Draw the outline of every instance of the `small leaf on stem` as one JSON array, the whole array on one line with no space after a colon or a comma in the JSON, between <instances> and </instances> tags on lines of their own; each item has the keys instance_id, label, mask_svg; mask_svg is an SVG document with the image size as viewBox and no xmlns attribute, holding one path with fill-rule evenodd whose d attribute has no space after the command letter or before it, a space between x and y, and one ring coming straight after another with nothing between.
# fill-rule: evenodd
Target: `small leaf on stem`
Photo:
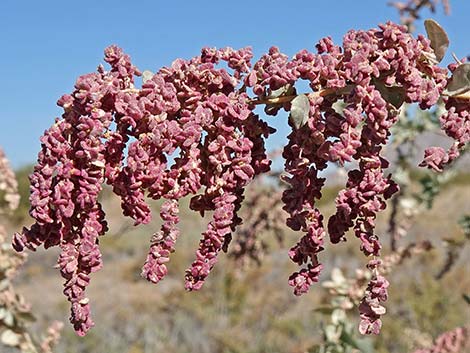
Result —
<instances>
[{"instance_id":1,"label":"small leaf on stem","mask_svg":"<svg viewBox=\"0 0 470 353\"><path fill-rule=\"evenodd\" d=\"M1 334L0 340L4 345L14 347L19 345L21 336L13 331L8 329Z\"/></svg>"},{"instance_id":2,"label":"small leaf on stem","mask_svg":"<svg viewBox=\"0 0 470 353\"><path fill-rule=\"evenodd\" d=\"M381 80L376 79L372 81L376 88L380 93L383 99L392 105L397 109L401 107L405 100L406 92L404 88L399 86L388 86L384 84Z\"/></svg>"},{"instance_id":3,"label":"small leaf on stem","mask_svg":"<svg viewBox=\"0 0 470 353\"><path fill-rule=\"evenodd\" d=\"M430 45L434 51L437 61L440 62L443 58L449 45L449 40L446 32L436 21L431 19L427 19L424 23L427 35L431 43Z\"/></svg>"},{"instance_id":4,"label":"small leaf on stem","mask_svg":"<svg viewBox=\"0 0 470 353\"><path fill-rule=\"evenodd\" d=\"M454 96L462 94L470 90L470 63L465 63L460 65L455 69L449 82L446 88L446 93L450 96Z\"/></svg>"},{"instance_id":5,"label":"small leaf on stem","mask_svg":"<svg viewBox=\"0 0 470 353\"><path fill-rule=\"evenodd\" d=\"M152 78L154 75L151 71L147 70L146 70L142 72L142 79L143 83L144 83Z\"/></svg>"},{"instance_id":6,"label":"small leaf on stem","mask_svg":"<svg viewBox=\"0 0 470 353\"><path fill-rule=\"evenodd\" d=\"M270 99L274 98L278 98L284 96L295 95L296 91L295 87L291 84L286 84L288 85L283 86L276 90L270 91L266 98ZM277 114L279 110L283 107L283 103L274 103L270 104L266 104L265 109L265 113L269 115L273 115Z\"/></svg>"},{"instance_id":7,"label":"small leaf on stem","mask_svg":"<svg viewBox=\"0 0 470 353\"><path fill-rule=\"evenodd\" d=\"M310 105L309 100L307 96L302 94L294 98L291 103L291 108L290 112L289 119L296 129L298 129L306 124L308 120L309 116Z\"/></svg>"}]
</instances>

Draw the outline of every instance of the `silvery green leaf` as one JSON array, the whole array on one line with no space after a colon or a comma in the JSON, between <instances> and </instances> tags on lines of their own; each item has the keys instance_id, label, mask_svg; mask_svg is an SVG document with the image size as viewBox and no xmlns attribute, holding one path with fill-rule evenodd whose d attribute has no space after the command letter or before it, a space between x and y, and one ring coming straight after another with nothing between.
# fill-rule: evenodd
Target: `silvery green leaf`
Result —
<instances>
[{"instance_id":1,"label":"silvery green leaf","mask_svg":"<svg viewBox=\"0 0 470 353\"><path fill-rule=\"evenodd\" d=\"M355 342L358 348L361 353L375 353L376 351L374 347L373 342L370 338L358 338L360 339L356 339Z\"/></svg>"},{"instance_id":2,"label":"silvery green leaf","mask_svg":"<svg viewBox=\"0 0 470 353\"><path fill-rule=\"evenodd\" d=\"M339 285L333 281L325 281L322 283L322 287L330 289L328 288L335 288Z\"/></svg>"},{"instance_id":3,"label":"silvery green leaf","mask_svg":"<svg viewBox=\"0 0 470 353\"><path fill-rule=\"evenodd\" d=\"M2 320L5 325L5 326L9 327L13 327L15 324L15 318L12 312L8 310L7 309L4 313Z\"/></svg>"},{"instance_id":4,"label":"silvery green leaf","mask_svg":"<svg viewBox=\"0 0 470 353\"><path fill-rule=\"evenodd\" d=\"M408 185L410 182L410 174L408 169L400 166L399 168L398 166L394 174L394 181L401 185Z\"/></svg>"},{"instance_id":5,"label":"silvery green leaf","mask_svg":"<svg viewBox=\"0 0 470 353\"><path fill-rule=\"evenodd\" d=\"M454 96L465 93L470 90L470 63L465 63L458 66L454 71L452 75L451 79L446 88L446 93L450 96Z\"/></svg>"},{"instance_id":6,"label":"silvery green leaf","mask_svg":"<svg viewBox=\"0 0 470 353\"><path fill-rule=\"evenodd\" d=\"M7 329L2 334L0 338L0 341L5 345L13 347L18 345L20 342L20 340L21 336L11 330Z\"/></svg>"},{"instance_id":7,"label":"silvery green leaf","mask_svg":"<svg viewBox=\"0 0 470 353\"><path fill-rule=\"evenodd\" d=\"M427 35L431 43L430 45L434 51L437 61L440 62L443 58L449 45L449 40L446 32L436 21L431 19L427 19L424 23Z\"/></svg>"},{"instance_id":8,"label":"silvery green leaf","mask_svg":"<svg viewBox=\"0 0 470 353\"><path fill-rule=\"evenodd\" d=\"M345 312L341 309L336 309L332 312L331 316L331 320L334 325L338 325L339 324L345 320L346 316Z\"/></svg>"},{"instance_id":9,"label":"silvery green leaf","mask_svg":"<svg viewBox=\"0 0 470 353\"><path fill-rule=\"evenodd\" d=\"M360 349L355 337L351 336L353 335L351 334L345 330L343 330L341 335L340 337L340 341L356 349Z\"/></svg>"},{"instance_id":10,"label":"silvery green leaf","mask_svg":"<svg viewBox=\"0 0 470 353\"><path fill-rule=\"evenodd\" d=\"M404 87L394 86L386 86L381 80L375 79L377 80L373 80L373 83L378 91L379 91L383 99L394 106L397 109L401 107L405 100L406 94Z\"/></svg>"},{"instance_id":11,"label":"silvery green leaf","mask_svg":"<svg viewBox=\"0 0 470 353\"><path fill-rule=\"evenodd\" d=\"M266 97L269 98L276 98L282 96L288 95L292 95L296 93L295 87L291 84L286 84L288 85L285 85L276 90L271 91L271 93Z\"/></svg>"},{"instance_id":12,"label":"silvery green leaf","mask_svg":"<svg viewBox=\"0 0 470 353\"><path fill-rule=\"evenodd\" d=\"M325 338L326 336L327 341L332 342L337 342L341 334L341 328L337 327L333 325L327 325L324 330ZM340 330L339 332L336 330Z\"/></svg>"},{"instance_id":13,"label":"silvery green leaf","mask_svg":"<svg viewBox=\"0 0 470 353\"><path fill-rule=\"evenodd\" d=\"M294 98L291 103L291 108L290 112L289 119L296 129L298 129L306 124L308 120L309 116L310 105L309 100L307 96L302 94Z\"/></svg>"},{"instance_id":14,"label":"silvery green leaf","mask_svg":"<svg viewBox=\"0 0 470 353\"><path fill-rule=\"evenodd\" d=\"M8 310L5 308L0 308L0 321L4 321L3 320L7 314Z\"/></svg>"},{"instance_id":15,"label":"silvery green leaf","mask_svg":"<svg viewBox=\"0 0 470 353\"><path fill-rule=\"evenodd\" d=\"M332 281L340 285L344 284L346 281L345 277L344 277L343 273L340 268L333 268L332 272L331 273L331 277Z\"/></svg>"},{"instance_id":16,"label":"silvery green leaf","mask_svg":"<svg viewBox=\"0 0 470 353\"><path fill-rule=\"evenodd\" d=\"M418 209L419 206L417 201L415 198L409 197L403 197L405 198L400 198L400 199L399 203L401 208L403 209L406 214L411 214L415 213Z\"/></svg>"},{"instance_id":17,"label":"silvery green leaf","mask_svg":"<svg viewBox=\"0 0 470 353\"><path fill-rule=\"evenodd\" d=\"M151 71L147 70L146 70L142 72L142 79L143 83L144 83L151 79L154 75Z\"/></svg>"},{"instance_id":18,"label":"silvery green leaf","mask_svg":"<svg viewBox=\"0 0 470 353\"><path fill-rule=\"evenodd\" d=\"M283 86L276 90L270 91L270 93L265 97L269 99L276 98L283 96L294 95L296 94L296 90L294 86L290 84L286 84L288 85ZM283 103L274 103L270 104L266 104L264 110L267 115L271 115L273 116L277 114L279 110L283 107Z\"/></svg>"}]
</instances>

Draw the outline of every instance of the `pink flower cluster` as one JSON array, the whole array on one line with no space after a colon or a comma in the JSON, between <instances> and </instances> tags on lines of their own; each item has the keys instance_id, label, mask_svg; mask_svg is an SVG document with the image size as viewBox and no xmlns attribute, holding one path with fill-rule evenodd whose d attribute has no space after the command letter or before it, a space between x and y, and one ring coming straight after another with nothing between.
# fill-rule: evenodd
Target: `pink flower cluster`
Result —
<instances>
[{"instance_id":1,"label":"pink flower cluster","mask_svg":"<svg viewBox=\"0 0 470 353\"><path fill-rule=\"evenodd\" d=\"M236 270L241 272L252 263L261 265L263 258L269 251L269 240L274 234L278 243L282 244L284 239L285 225L286 218L282 206L281 193L280 188L276 185L267 185L261 178L257 178L252 184L246 195L240 215L244 222L237 229L235 238L230 246L230 250L228 254L234 261L236 265Z\"/></svg>"},{"instance_id":2,"label":"pink flower cluster","mask_svg":"<svg viewBox=\"0 0 470 353\"><path fill-rule=\"evenodd\" d=\"M134 79L141 74L119 47L111 46L105 50L105 61L112 67L108 72L100 65L97 72L79 77L71 94L62 96L58 102L65 112L42 136L38 162L31 177L30 213L36 222L13 237L14 249L59 246L62 251L57 264L65 281L64 292L72 306L71 321L79 335L84 335L92 325L89 301L85 293L91 274L102 267L99 238L107 229L104 213L98 199L103 184L109 184L120 198L124 215L131 217L136 225L149 222L152 214L145 198L165 199L160 213L163 223L161 230L152 237L149 253L141 274L155 284L166 275L168 262L178 236L178 199L191 196L190 208L201 213L213 211L212 218L199 244L194 262L186 272L186 289L199 289L215 264L220 251L227 249L236 228L242 221L237 214L244 198L245 187L258 175L269 171L271 162L266 154L265 140L274 130L254 112L256 104L266 103L270 108L267 114L276 114L280 108L290 111L297 81L306 79L312 89L305 114L305 124L298 126L290 122L292 129L283 153L286 174L282 179L289 185L282 195L288 226L304 235L289 251L290 258L301 267L288 280L297 295L307 292L312 283L317 281L322 267L318 255L323 249L327 230L333 244L345 239L346 232L351 228L362 243L361 249L368 256L379 256L381 245L374 230L376 214L386 207L386 202L399 188L383 171L389 165L380 152L390 136L390 129L397 120L399 107L403 102L416 103L425 110L435 104L446 86L448 71L435 65L429 41L422 36L412 37L403 27L388 22L377 29L347 32L341 48L328 37L317 44L317 54L303 49L291 59L274 47L253 64L251 49L203 49L201 55L189 60L178 59L152 76L145 78L141 88L135 88ZM347 185L336 198L336 212L324 227L322 214L315 204L325 181L319 174L329 163L344 164L356 160L358 168L349 172ZM374 301L385 301L386 280L379 276L374 276L361 308L363 317L379 328L379 322L370 312ZM443 127L452 137L466 144L459 121L469 124L463 108L449 99ZM363 332L377 332L376 327Z\"/></svg>"},{"instance_id":3,"label":"pink flower cluster","mask_svg":"<svg viewBox=\"0 0 470 353\"><path fill-rule=\"evenodd\" d=\"M417 350L413 353L460 353L467 352L470 347L470 331L468 327L459 327L447 332L442 334L435 340L434 345L430 348Z\"/></svg>"},{"instance_id":4,"label":"pink flower cluster","mask_svg":"<svg viewBox=\"0 0 470 353\"><path fill-rule=\"evenodd\" d=\"M379 334L382 324L380 317L386 313L386 309L380 304L388 299L388 292L387 290L389 283L384 277L378 274L378 270L381 264L381 260L372 260L367 265L368 269L372 271L373 275L366 289L365 294L360 303L359 307L361 322L360 320L359 330L361 334Z\"/></svg>"},{"instance_id":5,"label":"pink flower cluster","mask_svg":"<svg viewBox=\"0 0 470 353\"><path fill-rule=\"evenodd\" d=\"M246 94L238 88L250 69L251 49L233 50L229 48L221 50L203 49L201 56L188 61L176 60L171 67L162 69L137 90L134 85L134 78L140 74L120 48L113 46L105 50L105 60L112 68L107 72L101 65L96 73L80 76L76 83L74 92L59 99L58 103L64 110L64 114L44 134L37 164L31 177L31 215L37 222L14 236L13 245L19 252L25 247L34 250L43 243L45 247L59 246L62 251L57 264L65 281L64 292L72 306L71 320L78 334L84 335L93 324L90 315L90 303L84 291L90 282L90 274L103 266L97 239L107 231L104 213L98 199L103 183L109 184L122 201L123 213L134 219L135 224L148 223L152 214L144 198L165 199L161 212L164 223L161 230L152 237L149 253L141 274L152 282L159 282L167 272L166 265L178 235L178 200L188 195L194 195L190 208L201 212L215 210L213 218L201 241L195 261L187 272L187 289L199 289L216 262L218 253L230 239L230 234L241 221L237 216L243 196L244 187L258 174L269 170L270 162L265 153L264 140L273 130L253 112L254 106ZM225 60L232 72L216 67L220 60Z\"/></svg>"},{"instance_id":6,"label":"pink flower cluster","mask_svg":"<svg viewBox=\"0 0 470 353\"><path fill-rule=\"evenodd\" d=\"M2 148L0 146L0 193L2 194L2 198L0 201L0 213L6 212L14 210L18 207L19 201L19 196L17 190L17 181L14 173L10 166L10 164L4 153ZM7 206L5 211L3 203Z\"/></svg>"},{"instance_id":7,"label":"pink flower cluster","mask_svg":"<svg viewBox=\"0 0 470 353\"><path fill-rule=\"evenodd\" d=\"M314 93L309 95L310 111L308 123L299 129L293 129L283 155L286 160L285 169L289 175L283 179L291 186L283 193L284 209L291 215L287 223L294 230L300 230L306 234L289 252L291 259L300 265L307 265L291 276L289 282L294 288L295 295L305 293L313 282L317 281L322 268L317 255L323 250L325 233L322 214L315 206L315 199L320 199L324 178L318 177L318 172L326 168L328 162L336 162L340 165L356 160L359 168L349 172L346 188L340 192L336 200L336 213L327 221L330 240L334 243L344 240L346 232L351 228L362 243L361 250L368 256L379 256L381 245L374 231L376 214L387 207L385 201L398 191L398 186L384 172L389 163L381 156L382 147L387 143L391 128L398 118L398 108L403 102L417 103L425 110L436 103L446 85L447 72L427 60L424 54L432 52L428 41L420 35L416 40L402 27L390 23L368 31L351 31L344 36L343 48L334 45L328 37L317 44L318 55L304 50L297 54L292 61L287 62L276 53L270 70L277 79L281 77L290 84L299 78L309 81ZM341 112L335 107L335 103L345 102ZM396 94L401 95L401 101L395 102ZM362 305L365 315L369 314ZM378 332L374 329L366 332ZM280 70L288 73L279 74Z\"/></svg>"},{"instance_id":8,"label":"pink flower cluster","mask_svg":"<svg viewBox=\"0 0 470 353\"><path fill-rule=\"evenodd\" d=\"M466 147L470 141L470 103L468 99L460 97L458 96L447 96L443 97L446 110L439 119L441 127L445 134L454 141L448 151L441 147L431 147L426 149L424 159L420 164L420 166L429 168L441 173L444 168L460 156L460 151ZM450 72L454 73L459 66L459 63L451 63L448 67Z\"/></svg>"},{"instance_id":9,"label":"pink flower cluster","mask_svg":"<svg viewBox=\"0 0 470 353\"><path fill-rule=\"evenodd\" d=\"M179 235L179 230L177 226L179 219L178 215L179 211L177 200L166 200L161 209L160 214L161 218L164 222L159 232L155 233L152 237L150 250L145 263L142 269L142 276L151 282L158 283L167 273L167 268L165 263L169 261L169 257L172 252L174 252L175 243Z\"/></svg>"},{"instance_id":10,"label":"pink flower cluster","mask_svg":"<svg viewBox=\"0 0 470 353\"><path fill-rule=\"evenodd\" d=\"M444 168L460 156L460 151L466 147L470 141L470 102L458 98L446 97L444 98L446 111L440 118L441 128L454 142L447 152L443 147L431 147L426 149L424 159L419 166L425 166L438 172L442 172Z\"/></svg>"},{"instance_id":11,"label":"pink flower cluster","mask_svg":"<svg viewBox=\"0 0 470 353\"><path fill-rule=\"evenodd\" d=\"M113 66L111 72L107 72L100 66L97 73L82 76L76 81L74 94L60 97L58 104L65 110L62 119L57 119L54 125L45 132L41 139L42 147L33 173L30 177L31 189L30 201L31 205L30 214L37 221L28 229L14 235L13 246L19 251L26 247L33 251L43 243L45 247L58 246L62 249L57 263L64 280L64 293L72 304L71 321L78 334L83 335L93 324L90 315L90 305L85 290L90 281L90 274L100 269L102 265L101 255L98 244L98 237L105 234L107 227L104 213L98 200L98 196L106 179L116 160L108 157L115 149L113 142L105 142L112 124L115 120L115 101L121 96L121 92L132 85L134 74L140 73L131 64L128 56L122 54L119 49L112 47L105 51L105 60Z\"/></svg>"}]
</instances>

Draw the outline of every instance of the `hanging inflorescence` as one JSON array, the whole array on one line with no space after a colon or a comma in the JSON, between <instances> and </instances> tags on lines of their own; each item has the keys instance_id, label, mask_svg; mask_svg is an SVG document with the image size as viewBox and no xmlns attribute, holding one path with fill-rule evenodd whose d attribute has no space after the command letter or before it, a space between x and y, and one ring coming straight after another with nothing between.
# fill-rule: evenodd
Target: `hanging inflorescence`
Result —
<instances>
[{"instance_id":1,"label":"hanging inflorescence","mask_svg":"<svg viewBox=\"0 0 470 353\"><path fill-rule=\"evenodd\" d=\"M415 350L413 353L459 353L468 351L470 347L470 327L457 327L457 328L443 333L438 337L436 338L431 347L422 349Z\"/></svg>"},{"instance_id":2,"label":"hanging inflorescence","mask_svg":"<svg viewBox=\"0 0 470 353\"><path fill-rule=\"evenodd\" d=\"M269 171L271 162L266 153L265 140L275 130L254 112L256 105L265 103L267 115L276 115L281 108L290 112L289 123L292 129L283 153L286 173L282 179L289 185L282 195L288 226L304 235L289 251L289 256L301 268L288 279L296 295L307 292L312 283L317 281L322 267L318 255L323 249L327 232L332 243L343 241L349 229L361 240L361 249L371 260L368 265L373 275L361 305L361 332L378 334L381 324L380 317L385 311L381 303L386 300L388 282L380 274L380 241L374 231L376 214L386 207L386 202L399 188L385 171L389 163L381 154L403 103L417 103L423 110L433 107L444 93L450 73L437 65L436 56L429 40L422 36L412 37L404 27L388 23L376 29L347 32L341 48L326 37L317 44L317 53L302 50L290 59L274 47L253 64L251 49L203 49L201 55L190 60L179 59L153 75L144 75L142 87L136 88L134 79L141 74L119 47L111 46L105 50L105 61L112 67L108 72L101 65L97 72L79 77L72 94L61 97L58 102L65 112L44 134L37 164L31 177L31 215L37 222L14 236L14 249L60 246L61 252L58 262L65 284L64 293L72 304L71 321L79 335L85 334L92 325L89 300L85 293L91 273L101 269L102 261L97 239L107 231L104 211L97 199L103 184L109 184L120 198L124 215L131 217L136 225L150 222L151 213L145 199L164 199L160 214L164 225L153 235L142 275L151 282L158 283L167 273L166 265L178 239L178 199L191 196L190 208L201 213L213 211L212 218L199 244L194 262L186 272L186 289L198 290L215 264L219 252L228 248L234 230L242 221L237 214L243 201L245 187L258 175ZM468 100L450 97L445 99L447 111L441 119L442 127L456 142L448 152L438 148L428 150L424 164L438 170L450 162L469 141ZM346 186L336 198L336 213L324 224L323 215L316 206L325 180L318 175L330 162L341 166L355 160L357 168L349 172ZM295 84L300 80L306 80L313 92L297 95Z\"/></svg>"}]
</instances>

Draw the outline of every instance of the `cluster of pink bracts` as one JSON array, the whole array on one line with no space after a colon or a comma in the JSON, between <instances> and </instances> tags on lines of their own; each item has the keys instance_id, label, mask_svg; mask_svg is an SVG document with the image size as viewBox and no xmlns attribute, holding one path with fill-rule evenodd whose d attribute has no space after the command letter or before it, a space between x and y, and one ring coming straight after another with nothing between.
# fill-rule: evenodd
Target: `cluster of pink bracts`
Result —
<instances>
[{"instance_id":1,"label":"cluster of pink bracts","mask_svg":"<svg viewBox=\"0 0 470 353\"><path fill-rule=\"evenodd\" d=\"M6 204L5 207L8 212L14 210L18 207L19 201L19 196L17 190L17 181L15 175L13 171L10 167L9 162L2 148L0 146L0 191L3 195L3 200ZM3 210L0 204L0 214Z\"/></svg>"},{"instance_id":2,"label":"cluster of pink bracts","mask_svg":"<svg viewBox=\"0 0 470 353\"><path fill-rule=\"evenodd\" d=\"M413 352L415 353L460 353L467 352L470 347L470 329L467 327L459 327L444 333L439 336L435 341L432 347L424 349L419 349Z\"/></svg>"},{"instance_id":3,"label":"cluster of pink bracts","mask_svg":"<svg viewBox=\"0 0 470 353\"><path fill-rule=\"evenodd\" d=\"M149 222L152 213L144 198L165 199L161 212L163 227L153 237L142 275L152 282L159 282L167 273L166 266L178 236L178 200L189 195L191 209L201 212L213 211L213 217L199 244L195 260L186 272L187 290L199 289L215 264L220 250L227 248L237 225L242 221L237 215L243 199L245 186L257 175L269 171L271 162L266 154L265 140L274 130L253 111L257 104L271 104L270 115L282 108L289 111L291 107L289 93L274 97L274 91L293 86L298 80L306 80L313 90L308 96L310 109L306 123L301 126L293 125L284 152L287 188L281 197L288 215L287 226L304 234L288 255L302 268L288 279L296 295L307 292L311 284L317 281L322 268L317 255L323 249L326 232L321 211L315 207L325 180L317 175L331 162L341 165L356 160L359 168L349 172L347 185L336 198L337 212L328 220L327 229L333 244L345 239L345 234L350 228L362 242L361 250L368 256L379 256L381 245L374 231L376 214L386 207L386 202L399 188L383 171L389 165L380 152L390 136L390 129L398 119L398 109L402 102L417 103L424 109L434 106L446 87L449 71L435 65L429 41L422 36L413 37L402 27L388 22L377 29L347 32L342 47L333 44L330 38L321 39L315 54L303 49L291 59L273 47L252 66L252 49L203 49L201 55L190 60L179 59L144 81L140 90L134 86L134 79L141 74L121 49L113 45L105 50L105 61L112 67L108 72L101 65L97 72L78 77L73 94L62 96L58 102L65 112L41 138L42 148L31 181L31 215L37 222L14 236L14 249L60 246L62 252L59 258L60 271L65 280L65 294L72 305L71 320L78 334L84 335L92 325L89 300L85 293L91 274L103 266L97 238L105 234L107 227L104 213L98 199L103 184L109 184L122 201L123 214L135 220L135 225ZM427 151L425 164L438 170L452 159L468 141L468 103L447 99L448 112L442 119L443 129L458 142L449 154L438 149ZM377 333L380 327L380 317L385 311L379 304L385 300L388 282L379 275L373 277L361 309L361 332ZM399 104L391 102L391 93L398 89L403 97ZM229 70L217 65L224 60ZM344 103L344 109L338 109L336 103ZM378 272L378 262L374 262L374 271Z\"/></svg>"}]
</instances>

